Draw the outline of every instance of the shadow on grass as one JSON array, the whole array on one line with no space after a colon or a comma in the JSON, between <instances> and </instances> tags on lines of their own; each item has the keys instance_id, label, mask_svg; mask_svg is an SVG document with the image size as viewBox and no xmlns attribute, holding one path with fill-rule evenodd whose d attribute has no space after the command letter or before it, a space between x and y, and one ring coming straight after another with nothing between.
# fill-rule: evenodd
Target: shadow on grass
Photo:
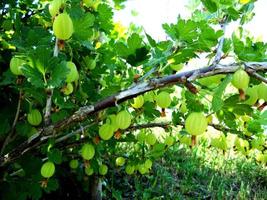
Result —
<instances>
[{"instance_id":1,"label":"shadow on grass","mask_svg":"<svg viewBox=\"0 0 267 200\"><path fill-rule=\"evenodd\" d=\"M162 159L155 162L152 170L148 175L144 176L139 175L133 176L129 176L121 174L116 174L116 178L112 189L110 188L111 193L106 197L113 195L117 199L267 199L267 171L265 167L260 166L253 161L249 160L244 157L240 157L235 159L227 159L227 156L215 149L201 150L201 148L191 150L187 148L180 148L177 146L168 149Z\"/></svg>"}]
</instances>

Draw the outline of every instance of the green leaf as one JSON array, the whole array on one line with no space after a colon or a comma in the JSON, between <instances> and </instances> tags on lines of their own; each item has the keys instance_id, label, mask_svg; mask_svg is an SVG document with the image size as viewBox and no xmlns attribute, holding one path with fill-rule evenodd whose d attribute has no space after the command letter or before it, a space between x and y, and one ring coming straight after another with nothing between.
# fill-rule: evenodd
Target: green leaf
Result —
<instances>
[{"instance_id":1,"label":"green leaf","mask_svg":"<svg viewBox=\"0 0 267 200\"><path fill-rule=\"evenodd\" d=\"M31 199L36 200L40 199L42 196L42 190L39 183L28 183L29 185L28 184L29 195L28 195Z\"/></svg>"},{"instance_id":2,"label":"green leaf","mask_svg":"<svg viewBox=\"0 0 267 200\"><path fill-rule=\"evenodd\" d=\"M201 0L201 1L205 7L206 7L208 11L212 13L217 11L218 9L216 2L213 0Z\"/></svg>"},{"instance_id":3,"label":"green leaf","mask_svg":"<svg viewBox=\"0 0 267 200\"><path fill-rule=\"evenodd\" d=\"M53 191L55 191L59 188L59 184L57 180L53 178L49 178L47 185L48 186L44 189L45 191L45 192L49 193Z\"/></svg>"},{"instance_id":4,"label":"green leaf","mask_svg":"<svg viewBox=\"0 0 267 200\"><path fill-rule=\"evenodd\" d=\"M66 62L62 62L58 65L54 65L54 66L51 70L51 75L47 83L47 86L50 88L55 88L59 87L63 83L66 78L67 75L69 71L68 67Z\"/></svg>"},{"instance_id":5,"label":"green leaf","mask_svg":"<svg viewBox=\"0 0 267 200\"><path fill-rule=\"evenodd\" d=\"M244 114L250 115L253 111L253 110L250 105L244 104L236 104L233 108L233 113L240 115L246 115Z\"/></svg>"},{"instance_id":6,"label":"green leaf","mask_svg":"<svg viewBox=\"0 0 267 200\"><path fill-rule=\"evenodd\" d=\"M112 9L109 5L105 4L100 4L98 7L97 12L98 10L98 19L100 28L101 28L107 32L110 32L111 29L113 29L113 25L112 20L113 14Z\"/></svg>"},{"instance_id":7,"label":"green leaf","mask_svg":"<svg viewBox=\"0 0 267 200\"><path fill-rule=\"evenodd\" d=\"M27 79L31 84L37 88L44 88L45 85L43 80L43 76L40 71L36 68L34 68L28 65L23 65L23 67L21 69L22 72Z\"/></svg>"},{"instance_id":8,"label":"green leaf","mask_svg":"<svg viewBox=\"0 0 267 200\"><path fill-rule=\"evenodd\" d=\"M141 48L142 46L142 38L137 34L135 33L133 34L128 38L127 43L129 47L129 54L131 54L135 53L135 50Z\"/></svg>"},{"instance_id":9,"label":"green leaf","mask_svg":"<svg viewBox=\"0 0 267 200\"><path fill-rule=\"evenodd\" d=\"M30 132L32 131L32 126L30 124L21 122L18 122L16 126L16 132L20 135L26 137L28 137Z\"/></svg>"},{"instance_id":10,"label":"green leaf","mask_svg":"<svg viewBox=\"0 0 267 200\"><path fill-rule=\"evenodd\" d=\"M191 93L192 92L187 91L185 92L186 104L188 109L193 112L200 112L204 110L204 105L202 104L201 103L196 97L196 95Z\"/></svg>"},{"instance_id":11,"label":"green leaf","mask_svg":"<svg viewBox=\"0 0 267 200\"><path fill-rule=\"evenodd\" d=\"M231 76L227 76L215 90L212 101L212 111L213 109L215 113L216 112L218 111L223 107L224 103L223 99L222 98L224 92L227 86L230 82L231 80Z\"/></svg>"},{"instance_id":12,"label":"green leaf","mask_svg":"<svg viewBox=\"0 0 267 200\"><path fill-rule=\"evenodd\" d=\"M52 122L55 123L61 120L62 120L67 116L68 116L69 113L65 110L61 109L63 110L61 110L58 112L52 113L51 118Z\"/></svg>"},{"instance_id":13,"label":"green leaf","mask_svg":"<svg viewBox=\"0 0 267 200\"><path fill-rule=\"evenodd\" d=\"M247 130L252 133L255 134L262 133L263 131L262 126L260 122L261 121L255 120L251 120L253 121L248 122Z\"/></svg>"},{"instance_id":14,"label":"green leaf","mask_svg":"<svg viewBox=\"0 0 267 200\"><path fill-rule=\"evenodd\" d=\"M94 15L90 13L87 13L82 17L75 19L73 19L74 33L73 35L74 39L82 40L86 40L92 36L93 34L93 29L91 27L93 26L95 19Z\"/></svg>"},{"instance_id":15,"label":"green leaf","mask_svg":"<svg viewBox=\"0 0 267 200\"><path fill-rule=\"evenodd\" d=\"M56 149L53 149L49 151L48 154L48 159L52 162L57 163L55 164L60 164L62 161L62 152L60 150Z\"/></svg>"},{"instance_id":16,"label":"green leaf","mask_svg":"<svg viewBox=\"0 0 267 200\"><path fill-rule=\"evenodd\" d=\"M145 34L148 41L151 46L152 47L156 47L156 42L150 35L146 33L147 34Z\"/></svg>"}]
</instances>

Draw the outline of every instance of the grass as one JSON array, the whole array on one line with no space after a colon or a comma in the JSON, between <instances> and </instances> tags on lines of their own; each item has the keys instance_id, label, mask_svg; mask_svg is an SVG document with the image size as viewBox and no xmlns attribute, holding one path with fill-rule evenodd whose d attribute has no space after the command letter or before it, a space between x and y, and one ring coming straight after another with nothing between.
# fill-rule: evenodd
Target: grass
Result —
<instances>
[{"instance_id":1,"label":"grass","mask_svg":"<svg viewBox=\"0 0 267 200\"><path fill-rule=\"evenodd\" d=\"M145 176L137 174L134 176L128 176L121 171L116 173L113 182L112 187L109 187L109 191L113 194L113 199L179 199L263 199L267 199L267 172L266 167L258 165L253 159L248 159L243 156L232 158L226 153L226 155L214 148L206 149L201 146L192 150L186 147L175 145L167 150L163 158L154 162L153 168L150 173ZM111 196L106 192L107 197Z\"/></svg>"}]
</instances>

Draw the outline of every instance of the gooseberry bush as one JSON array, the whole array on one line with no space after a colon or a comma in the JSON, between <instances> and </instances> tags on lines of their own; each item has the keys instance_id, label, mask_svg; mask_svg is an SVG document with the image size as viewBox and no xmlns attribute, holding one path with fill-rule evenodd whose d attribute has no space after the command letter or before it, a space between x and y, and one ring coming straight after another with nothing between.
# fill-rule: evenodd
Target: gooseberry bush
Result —
<instances>
[{"instance_id":1,"label":"gooseberry bush","mask_svg":"<svg viewBox=\"0 0 267 200\"><path fill-rule=\"evenodd\" d=\"M0 191L1 199L41 199L43 195L61 190L70 176L92 199L101 199L101 184L117 170L127 176L141 175L146 176L153 167L153 162L164 155L165 150L177 144L196 148L204 140L209 148L217 148L223 151L232 150L263 165L267 162L267 149L266 137L267 113L265 109L267 98L267 71L266 54L267 44L252 37L242 26L253 18L254 0L197 0L189 6L193 14L189 19L178 18L176 23L162 25L168 37L165 41L157 41L134 24L129 28L124 27L118 22L113 21L113 10L123 8L125 0L83 0L21 1L0 1L1 24L0 45L0 106ZM224 33L231 22L240 24L229 38ZM198 69L190 70L191 60L206 56L205 61L199 62Z\"/></svg>"}]
</instances>

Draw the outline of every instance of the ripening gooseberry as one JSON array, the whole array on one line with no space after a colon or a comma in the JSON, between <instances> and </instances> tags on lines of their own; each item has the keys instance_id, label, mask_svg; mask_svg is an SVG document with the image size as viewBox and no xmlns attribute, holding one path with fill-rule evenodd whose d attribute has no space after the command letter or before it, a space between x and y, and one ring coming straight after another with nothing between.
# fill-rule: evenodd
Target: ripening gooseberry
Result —
<instances>
[{"instance_id":1,"label":"ripening gooseberry","mask_svg":"<svg viewBox=\"0 0 267 200\"><path fill-rule=\"evenodd\" d=\"M144 99L142 95L139 96L133 99L135 101L133 102L135 103L131 104L133 108L136 108L137 109L142 107L144 103Z\"/></svg>"},{"instance_id":2,"label":"ripening gooseberry","mask_svg":"<svg viewBox=\"0 0 267 200\"><path fill-rule=\"evenodd\" d=\"M66 95L70 95L72 93L74 89L72 83L67 83L67 84L63 89L63 93Z\"/></svg>"},{"instance_id":3,"label":"ripening gooseberry","mask_svg":"<svg viewBox=\"0 0 267 200\"><path fill-rule=\"evenodd\" d=\"M250 78L248 74L244 70L240 69L238 70L233 74L232 81L233 86L237 88L237 89L241 89L243 90L247 89L249 84Z\"/></svg>"},{"instance_id":4,"label":"ripening gooseberry","mask_svg":"<svg viewBox=\"0 0 267 200\"><path fill-rule=\"evenodd\" d=\"M108 140L113 136L114 132L114 127L110 124L103 124L99 129L99 134L100 138L104 140Z\"/></svg>"},{"instance_id":5,"label":"ripening gooseberry","mask_svg":"<svg viewBox=\"0 0 267 200\"><path fill-rule=\"evenodd\" d=\"M94 157L95 153L95 149L93 145L91 144L85 144L82 146L81 153L81 157L82 155L83 159L88 160L92 159Z\"/></svg>"},{"instance_id":6,"label":"ripening gooseberry","mask_svg":"<svg viewBox=\"0 0 267 200\"><path fill-rule=\"evenodd\" d=\"M206 117L205 118L204 114L198 112L194 112L190 114L185 121L185 128L189 134L194 135L198 135L202 134L206 131L208 123Z\"/></svg>"},{"instance_id":7,"label":"ripening gooseberry","mask_svg":"<svg viewBox=\"0 0 267 200\"><path fill-rule=\"evenodd\" d=\"M154 145L155 144L157 140L154 134L152 133L150 133L146 135L146 140L145 138L146 143L150 145Z\"/></svg>"},{"instance_id":8,"label":"ripening gooseberry","mask_svg":"<svg viewBox=\"0 0 267 200\"><path fill-rule=\"evenodd\" d=\"M69 83L73 82L79 79L79 74L75 64L73 62L69 61L68 63L67 61L67 67L69 70L69 71L66 77L66 82Z\"/></svg>"},{"instance_id":9,"label":"ripening gooseberry","mask_svg":"<svg viewBox=\"0 0 267 200\"><path fill-rule=\"evenodd\" d=\"M108 171L108 169L107 165L103 164L101 166L100 164L99 170L99 174L102 175L106 175Z\"/></svg>"},{"instance_id":10,"label":"ripening gooseberry","mask_svg":"<svg viewBox=\"0 0 267 200\"><path fill-rule=\"evenodd\" d=\"M253 87L251 87L247 88L246 93L246 95L250 96L249 97L244 103L249 105L253 105L257 102L258 98L258 93L257 89L259 89L255 86Z\"/></svg>"},{"instance_id":11,"label":"ripening gooseberry","mask_svg":"<svg viewBox=\"0 0 267 200\"><path fill-rule=\"evenodd\" d=\"M66 13L61 13L63 14L59 14L55 19L53 25L53 31L56 37L61 40L65 40L69 39L72 35L74 30L73 29L73 25L72 20L68 14Z\"/></svg>"},{"instance_id":12,"label":"ripening gooseberry","mask_svg":"<svg viewBox=\"0 0 267 200\"><path fill-rule=\"evenodd\" d=\"M174 142L174 138L171 136L167 136L165 139L164 143L168 146L172 146Z\"/></svg>"},{"instance_id":13,"label":"ripening gooseberry","mask_svg":"<svg viewBox=\"0 0 267 200\"><path fill-rule=\"evenodd\" d=\"M34 126L38 126L42 121L42 116L39 110L35 109L31 110L30 113L28 113L27 118L27 119L30 124Z\"/></svg>"},{"instance_id":14,"label":"ripening gooseberry","mask_svg":"<svg viewBox=\"0 0 267 200\"><path fill-rule=\"evenodd\" d=\"M116 158L116 165L119 166L123 166L125 163L125 158L121 157L117 157L119 158Z\"/></svg>"},{"instance_id":15,"label":"ripening gooseberry","mask_svg":"<svg viewBox=\"0 0 267 200\"><path fill-rule=\"evenodd\" d=\"M10 62L10 68L11 72L15 75L22 75L21 66L22 68L22 66L25 62L25 61L21 59L16 57L12 57L11 61Z\"/></svg>"},{"instance_id":16,"label":"ripening gooseberry","mask_svg":"<svg viewBox=\"0 0 267 200\"><path fill-rule=\"evenodd\" d=\"M69 163L70 168L72 169L76 169L78 167L79 163L77 159L72 159Z\"/></svg>"},{"instance_id":17,"label":"ripening gooseberry","mask_svg":"<svg viewBox=\"0 0 267 200\"><path fill-rule=\"evenodd\" d=\"M50 178L55 172L55 166L53 162L48 161L42 165L41 170L41 175L46 178Z\"/></svg>"},{"instance_id":18,"label":"ripening gooseberry","mask_svg":"<svg viewBox=\"0 0 267 200\"><path fill-rule=\"evenodd\" d=\"M150 159L147 159L144 164L144 166L148 169L150 169L151 168L153 163L152 162Z\"/></svg>"},{"instance_id":19,"label":"ripening gooseberry","mask_svg":"<svg viewBox=\"0 0 267 200\"><path fill-rule=\"evenodd\" d=\"M52 0L54 1L50 2L49 7L49 12L52 17L55 17L58 13L59 15L60 8L64 5L65 1L66 0Z\"/></svg>"},{"instance_id":20,"label":"ripening gooseberry","mask_svg":"<svg viewBox=\"0 0 267 200\"><path fill-rule=\"evenodd\" d=\"M259 99L264 99L262 100L267 101L267 84L263 83L262 83L258 85L257 88L258 95Z\"/></svg>"},{"instance_id":21,"label":"ripening gooseberry","mask_svg":"<svg viewBox=\"0 0 267 200\"><path fill-rule=\"evenodd\" d=\"M167 108L171 103L171 98L169 93L164 91L162 92L160 92L155 98L157 105L162 108Z\"/></svg>"},{"instance_id":22,"label":"ripening gooseberry","mask_svg":"<svg viewBox=\"0 0 267 200\"><path fill-rule=\"evenodd\" d=\"M135 170L135 166L129 165L127 165L125 169L125 170L128 175L132 175L133 174Z\"/></svg>"},{"instance_id":23,"label":"ripening gooseberry","mask_svg":"<svg viewBox=\"0 0 267 200\"><path fill-rule=\"evenodd\" d=\"M86 167L85 170L86 175L91 176L94 172L93 168L89 167Z\"/></svg>"},{"instance_id":24,"label":"ripening gooseberry","mask_svg":"<svg viewBox=\"0 0 267 200\"><path fill-rule=\"evenodd\" d=\"M120 129L126 129L130 126L131 122L131 117L130 113L124 110L122 111L121 111L117 114L116 119L116 123Z\"/></svg>"}]
</instances>

